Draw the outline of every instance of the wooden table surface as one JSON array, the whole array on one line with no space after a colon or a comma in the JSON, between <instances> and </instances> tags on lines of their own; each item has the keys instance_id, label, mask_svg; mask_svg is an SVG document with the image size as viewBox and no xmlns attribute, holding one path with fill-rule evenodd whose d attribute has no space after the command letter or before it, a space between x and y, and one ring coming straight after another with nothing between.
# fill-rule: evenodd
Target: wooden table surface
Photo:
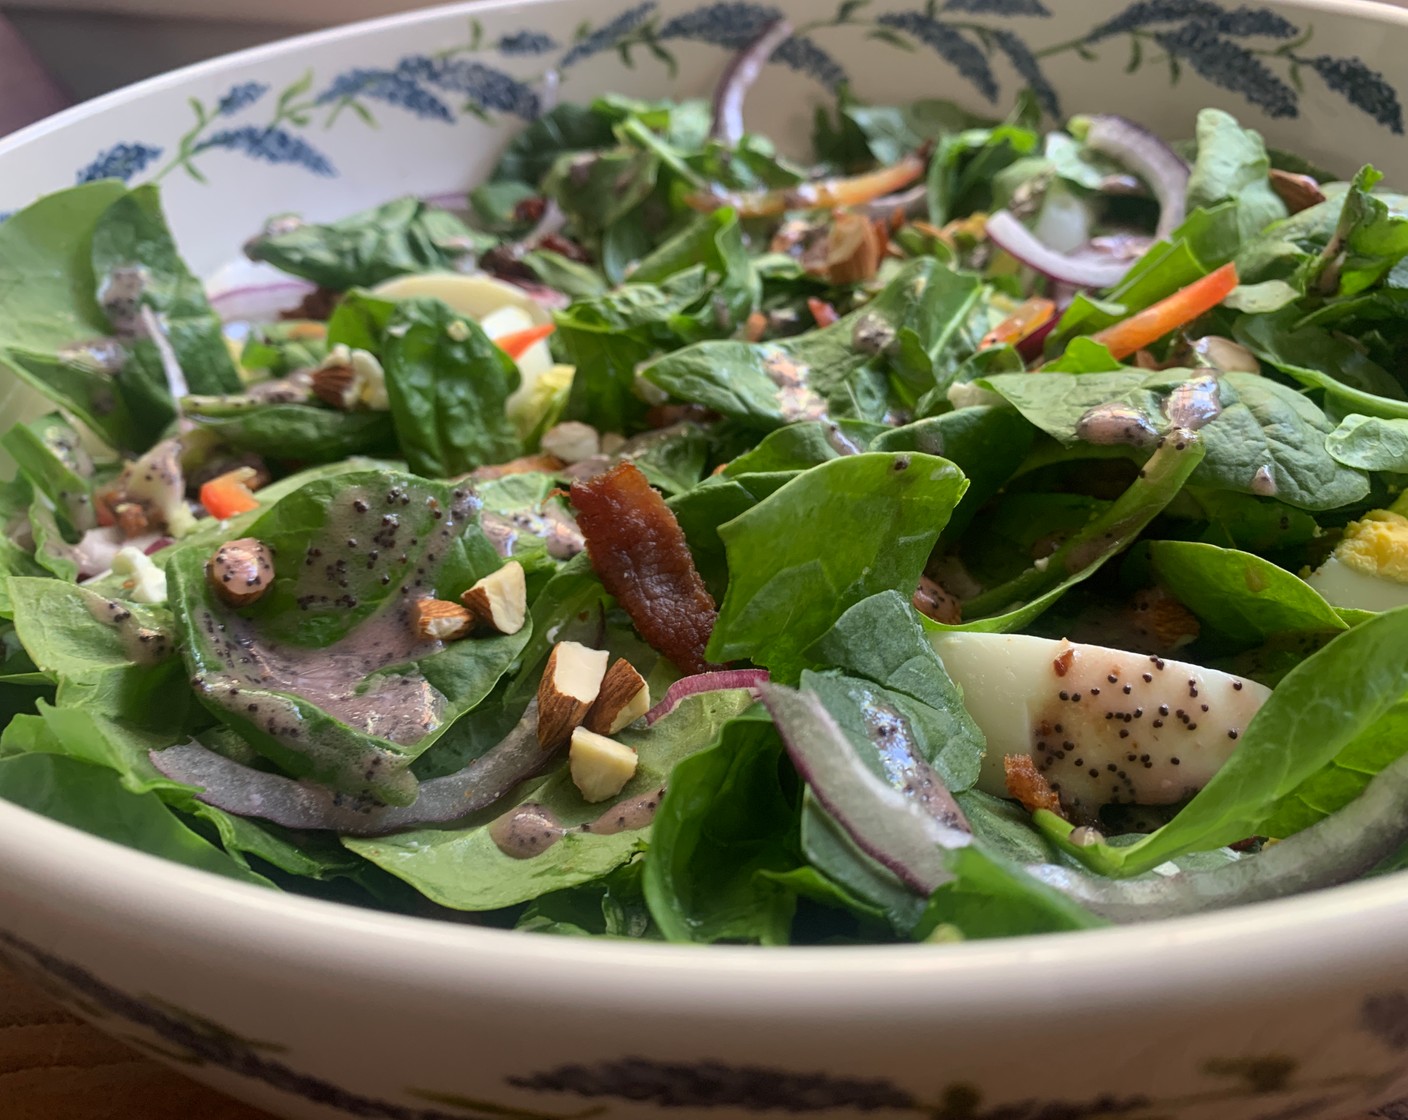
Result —
<instances>
[{"instance_id":1,"label":"wooden table surface","mask_svg":"<svg viewBox=\"0 0 1408 1120\"><path fill-rule=\"evenodd\" d=\"M0 968L0 1115L7 1120L273 1120L267 1113L236 1103L143 1056L80 1021L23 980Z\"/></svg>"}]
</instances>

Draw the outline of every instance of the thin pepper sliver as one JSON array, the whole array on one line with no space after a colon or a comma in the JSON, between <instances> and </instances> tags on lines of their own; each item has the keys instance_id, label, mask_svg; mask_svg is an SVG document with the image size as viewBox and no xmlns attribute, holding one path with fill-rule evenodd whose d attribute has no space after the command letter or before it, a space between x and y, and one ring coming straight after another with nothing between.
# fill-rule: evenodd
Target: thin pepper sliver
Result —
<instances>
[{"instance_id":1,"label":"thin pepper sliver","mask_svg":"<svg viewBox=\"0 0 1408 1120\"><path fill-rule=\"evenodd\" d=\"M652 488L642 472L631 463L623 463L602 475L572 484L570 495L593 567L606 590L618 601L648 644L690 675L712 668L703 655L717 617L716 605L697 570L680 525L660 494Z\"/></svg>"}]
</instances>

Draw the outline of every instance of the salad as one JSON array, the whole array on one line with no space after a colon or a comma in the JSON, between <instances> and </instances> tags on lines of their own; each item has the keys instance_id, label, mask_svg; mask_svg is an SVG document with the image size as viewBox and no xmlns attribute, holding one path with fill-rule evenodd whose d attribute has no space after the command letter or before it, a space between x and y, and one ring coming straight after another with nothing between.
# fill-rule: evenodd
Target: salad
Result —
<instances>
[{"instance_id":1,"label":"salad","mask_svg":"<svg viewBox=\"0 0 1408 1120\"><path fill-rule=\"evenodd\" d=\"M244 246L245 263L206 286L181 262L154 187L99 181L47 196L0 225L0 357L16 400L47 402L0 438L14 476L3 484L0 797L136 848L250 883L402 912L554 934L762 944L966 940L1147 921L1292 894L1398 869L1408 841L1408 198L1380 190L1372 166L1346 179L1275 150L1224 111L1203 110L1174 144L1115 114L1081 115L1052 130L1032 98L994 122L942 101L870 106L847 96L816 114L812 158L800 163L743 126L747 87L785 28L773 28L734 62L713 101L560 103L510 141L490 179L456 199L403 198L326 225L277 215Z\"/></svg>"}]
</instances>

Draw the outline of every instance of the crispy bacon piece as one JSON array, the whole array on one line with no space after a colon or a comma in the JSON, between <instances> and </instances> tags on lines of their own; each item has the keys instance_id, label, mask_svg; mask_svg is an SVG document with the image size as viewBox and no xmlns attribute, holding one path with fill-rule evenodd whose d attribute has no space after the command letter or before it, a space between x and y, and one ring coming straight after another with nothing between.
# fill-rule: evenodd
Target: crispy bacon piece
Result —
<instances>
[{"instance_id":1,"label":"crispy bacon piece","mask_svg":"<svg viewBox=\"0 0 1408 1120\"><path fill-rule=\"evenodd\" d=\"M606 590L616 598L647 642L687 674L701 673L710 668L703 654L717 617L716 605L700 577L678 521L638 468L626 461L600 476L572 484L570 494L592 563Z\"/></svg>"},{"instance_id":2,"label":"crispy bacon piece","mask_svg":"<svg viewBox=\"0 0 1408 1120\"><path fill-rule=\"evenodd\" d=\"M1029 812L1043 809L1065 818L1059 795L1053 789L1030 755L1008 754L1003 759L1007 792Z\"/></svg>"}]
</instances>

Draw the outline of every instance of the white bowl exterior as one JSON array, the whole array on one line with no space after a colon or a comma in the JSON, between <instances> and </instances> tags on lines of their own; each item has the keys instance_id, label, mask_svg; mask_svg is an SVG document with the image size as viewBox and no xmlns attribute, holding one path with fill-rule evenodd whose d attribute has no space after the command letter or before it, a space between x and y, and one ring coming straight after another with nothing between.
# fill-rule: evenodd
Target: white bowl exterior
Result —
<instances>
[{"instance_id":1,"label":"white bowl exterior","mask_svg":"<svg viewBox=\"0 0 1408 1120\"><path fill-rule=\"evenodd\" d=\"M613 1117L760 1115L784 1073L877 1081L889 1115L960 1116L970 1088L980 1115L1007 1101L1061 1102L1089 1115L1102 1095L1148 1101L1130 1115L1245 1117L1341 1115L1408 1090L1408 881L1397 878L1209 917L1124 930L956 946L777 950L675 947L534 937L389 916L261 891L130 852L0 802L0 952L58 988L115 1033L171 1051L173 1021L206 1062L192 1072L283 1115L479 1116L484 1112L414 1096L415 1089L557 1116L601 1106ZM400 60L467 43L476 19L484 42L531 29L565 41L583 20L598 27L630 6L622 0L535 0L449 8L348 28L202 65L80 107L0 143L0 211L72 182L78 172L120 143L161 150L130 181L150 179L179 149L196 99L209 109L244 82L268 88L258 100L215 121L200 137L266 123L275 98L311 71L313 95L356 68L394 70ZM338 173L309 171L310 160L272 164L218 145L199 154L200 181L177 168L162 179L167 210L193 265L212 271L274 211L327 219L405 192L432 194L473 184L490 166L516 118L450 110L451 123L372 102L382 126L374 131L349 111L326 128L327 106L288 132L314 147ZM1172 92L1165 69L1123 73L1129 43L1120 35L1098 43L1093 63L1071 48L1053 52L1043 65L1067 112L1119 110L1171 135L1188 134L1196 107L1219 104L1265 131L1270 141L1347 172L1366 155L1398 182L1408 181L1401 117L1360 88L1358 109L1304 63L1294 116L1273 117L1186 67ZM850 28L815 30L871 101L952 95L974 109L994 108L930 51L907 52ZM1302 0L1272 13L1315 34L1300 57L1353 57L1388 75L1408 52L1408 15L1349 0ZM721 47L670 41L680 64L678 79L644 50L626 70L608 50L572 69L562 95L577 100L605 90L643 96L706 92L727 56ZM1017 32L1033 49L1066 44L1129 6L1107 1L1046 0L1050 18L993 16L1036 0L962 0L949 18ZM803 148L820 85L775 64L748 103L753 127ZM487 60L520 78L532 78L563 54ZM576 1065L567 1081L601 1096L510 1083ZM660 0L655 25L703 7L697 0ZM999 107L1021 84L1005 62L995 63ZM923 13L918 0L880 0L857 19L895 10ZM851 1101L826 1115L861 1115L860 1099L826 1083L818 1092ZM798 25L818 16L812 0L782 0ZM1291 65L1271 38L1263 64L1284 75ZM732 1086L710 1108L693 1079ZM316 1085L339 1087L341 1112L317 1101ZM634 1059L614 1088L600 1065ZM231 1036L280 1047L263 1051Z\"/></svg>"}]
</instances>

